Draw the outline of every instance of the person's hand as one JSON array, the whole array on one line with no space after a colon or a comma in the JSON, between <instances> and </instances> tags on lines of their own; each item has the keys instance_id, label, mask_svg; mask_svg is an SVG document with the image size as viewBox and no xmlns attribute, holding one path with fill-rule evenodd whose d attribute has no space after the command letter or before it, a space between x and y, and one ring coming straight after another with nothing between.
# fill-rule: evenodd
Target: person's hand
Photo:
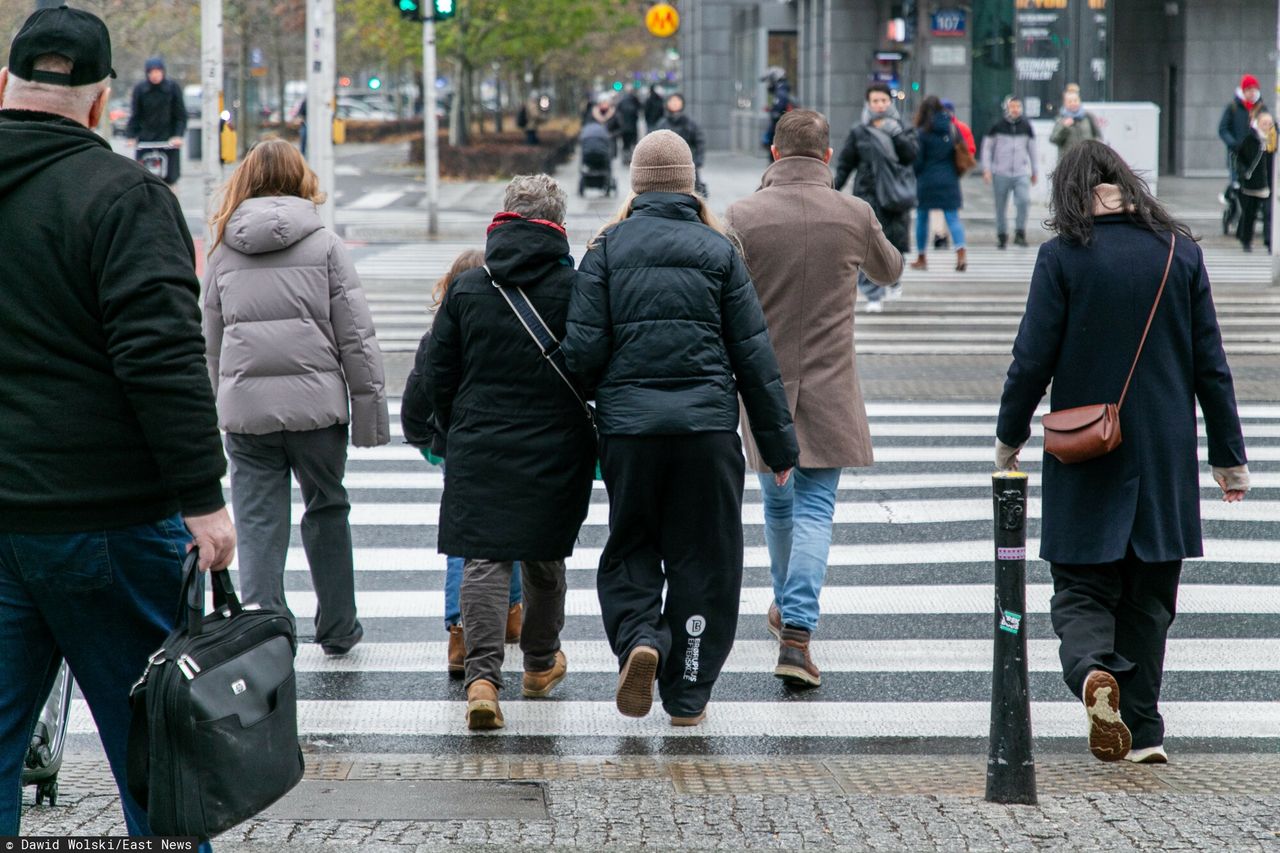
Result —
<instances>
[{"instance_id":1,"label":"person's hand","mask_svg":"<svg viewBox=\"0 0 1280 853\"><path fill-rule=\"evenodd\" d=\"M1070 117L1063 118L1063 127L1071 127L1074 123L1074 119Z\"/></svg>"},{"instance_id":2,"label":"person's hand","mask_svg":"<svg viewBox=\"0 0 1280 853\"><path fill-rule=\"evenodd\" d=\"M1038 175L1033 174L1030 178L1030 182L1033 186L1037 184L1038 180Z\"/></svg>"},{"instance_id":3,"label":"person's hand","mask_svg":"<svg viewBox=\"0 0 1280 853\"><path fill-rule=\"evenodd\" d=\"M993 176L991 170L984 170L983 175L983 179L986 184L991 184L993 180Z\"/></svg>"},{"instance_id":4,"label":"person's hand","mask_svg":"<svg viewBox=\"0 0 1280 853\"><path fill-rule=\"evenodd\" d=\"M1250 487L1249 474L1247 465L1226 468L1218 467L1212 467L1213 478L1223 492L1223 501L1231 503L1242 501Z\"/></svg>"},{"instance_id":5,"label":"person's hand","mask_svg":"<svg viewBox=\"0 0 1280 853\"><path fill-rule=\"evenodd\" d=\"M215 512L198 516L184 516L184 521L193 538L193 542L188 545L188 551L193 547L200 548L199 569L203 571L225 569L234 557L236 545L236 532L227 509L223 507Z\"/></svg>"},{"instance_id":6,"label":"person's hand","mask_svg":"<svg viewBox=\"0 0 1280 853\"><path fill-rule=\"evenodd\" d=\"M180 136L174 136L169 139L169 145L175 148L181 148L184 142L183 138Z\"/></svg>"},{"instance_id":7,"label":"person's hand","mask_svg":"<svg viewBox=\"0 0 1280 853\"><path fill-rule=\"evenodd\" d=\"M774 473L775 483L779 488L785 486L789 480L793 469L791 468L787 468L782 471Z\"/></svg>"},{"instance_id":8,"label":"person's hand","mask_svg":"<svg viewBox=\"0 0 1280 853\"><path fill-rule=\"evenodd\" d=\"M995 445L995 463L998 471L1017 471L1019 464L1018 456L1022 446L1014 447L1005 444L997 438Z\"/></svg>"}]
</instances>

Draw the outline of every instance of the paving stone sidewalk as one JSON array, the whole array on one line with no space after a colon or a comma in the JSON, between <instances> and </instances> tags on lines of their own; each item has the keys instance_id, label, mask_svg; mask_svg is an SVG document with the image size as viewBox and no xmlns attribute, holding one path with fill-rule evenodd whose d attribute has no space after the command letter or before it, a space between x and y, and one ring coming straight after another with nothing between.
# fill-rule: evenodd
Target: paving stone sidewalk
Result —
<instances>
[{"instance_id":1,"label":"paving stone sidewalk","mask_svg":"<svg viewBox=\"0 0 1280 853\"><path fill-rule=\"evenodd\" d=\"M1001 806L982 801L985 761L981 756L814 756L781 760L682 758L485 758L312 755L307 781L293 797L332 798L330 819L254 819L215 840L219 851L455 850L830 849L861 851L979 851L1280 850L1280 755L1181 756L1165 768L1099 764L1086 756L1049 755L1038 759L1039 806ZM484 786L522 782L545 798L546 819L432 820L343 819L342 786L389 779L388 814L417 796L414 780L447 778L463 800ZM105 762L92 756L70 756L64 766L58 807L30 807L24 816L23 832L35 835L120 834L123 828ZM433 803L407 803L430 811Z\"/></svg>"}]
</instances>

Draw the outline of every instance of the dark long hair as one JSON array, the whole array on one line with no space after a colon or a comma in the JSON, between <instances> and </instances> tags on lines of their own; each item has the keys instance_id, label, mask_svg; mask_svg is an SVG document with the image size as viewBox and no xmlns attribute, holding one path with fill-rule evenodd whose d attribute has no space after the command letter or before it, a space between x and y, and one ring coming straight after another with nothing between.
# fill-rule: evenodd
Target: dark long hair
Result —
<instances>
[{"instance_id":1,"label":"dark long hair","mask_svg":"<svg viewBox=\"0 0 1280 853\"><path fill-rule=\"evenodd\" d=\"M941 101L937 96L931 95L924 99L917 111L914 121L915 127L926 130L932 127L935 117L944 111Z\"/></svg>"},{"instance_id":2,"label":"dark long hair","mask_svg":"<svg viewBox=\"0 0 1280 853\"><path fill-rule=\"evenodd\" d=\"M1069 242L1084 246L1091 244L1094 220L1094 189L1100 184L1113 184L1119 188L1122 204L1121 210L1127 212L1132 221L1158 233L1176 232L1190 240L1198 239L1187 226L1175 220L1151 193L1148 186L1111 147L1097 140L1085 140L1070 148L1062 157L1051 175L1050 217L1044 225Z\"/></svg>"}]
</instances>

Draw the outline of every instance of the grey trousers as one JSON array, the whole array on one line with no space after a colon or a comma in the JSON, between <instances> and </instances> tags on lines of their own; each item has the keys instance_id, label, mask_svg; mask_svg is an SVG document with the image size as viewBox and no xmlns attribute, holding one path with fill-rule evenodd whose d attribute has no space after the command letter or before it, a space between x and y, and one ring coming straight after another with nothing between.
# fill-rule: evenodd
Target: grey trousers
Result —
<instances>
[{"instance_id":1,"label":"grey trousers","mask_svg":"<svg viewBox=\"0 0 1280 853\"><path fill-rule=\"evenodd\" d=\"M995 200L995 211L996 229L998 234L1008 234L1007 219L1008 195L1013 194L1015 210L1015 226L1018 231L1026 231L1030 201L1030 177L1025 175L1021 176L1008 176L996 174L993 178L993 188Z\"/></svg>"},{"instance_id":2,"label":"grey trousers","mask_svg":"<svg viewBox=\"0 0 1280 853\"><path fill-rule=\"evenodd\" d=\"M349 520L350 505L343 485L349 429L343 424L322 429L305 431L283 431L261 435L226 433L225 442L229 460L232 500L238 543L238 565L242 599L246 602L285 609L284 572L290 536L291 472L299 481L305 510L299 527L318 602L315 617L315 640L327 649L342 653L356 644L364 634L356 615L352 542Z\"/></svg>"},{"instance_id":3,"label":"grey trousers","mask_svg":"<svg viewBox=\"0 0 1280 853\"><path fill-rule=\"evenodd\" d=\"M469 559L464 566L461 590L461 615L466 648L465 665L465 685L483 678L501 689L505 637L513 562ZM520 643L525 672L545 671L554 665L556 652L560 649L560 633L563 627L567 585L564 560L547 562L521 561L524 611Z\"/></svg>"}]
</instances>

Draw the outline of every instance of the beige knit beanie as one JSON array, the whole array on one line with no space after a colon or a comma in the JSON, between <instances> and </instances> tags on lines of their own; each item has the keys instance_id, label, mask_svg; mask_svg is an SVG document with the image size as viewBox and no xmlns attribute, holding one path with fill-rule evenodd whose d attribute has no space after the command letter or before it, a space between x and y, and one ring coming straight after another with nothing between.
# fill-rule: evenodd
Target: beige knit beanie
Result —
<instances>
[{"instance_id":1,"label":"beige knit beanie","mask_svg":"<svg viewBox=\"0 0 1280 853\"><path fill-rule=\"evenodd\" d=\"M632 154L631 168L631 189L637 194L649 192L694 193L695 171L690 149L685 140L671 130L658 130L645 135L636 146Z\"/></svg>"}]
</instances>

